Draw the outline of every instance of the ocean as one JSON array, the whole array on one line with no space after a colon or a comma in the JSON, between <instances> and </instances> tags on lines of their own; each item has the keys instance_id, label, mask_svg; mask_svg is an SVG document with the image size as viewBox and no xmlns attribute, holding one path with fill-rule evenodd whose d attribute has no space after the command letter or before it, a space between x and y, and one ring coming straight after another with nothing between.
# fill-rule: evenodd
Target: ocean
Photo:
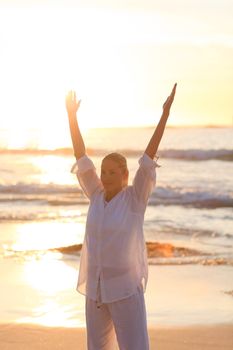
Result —
<instances>
[{"instance_id":1,"label":"ocean","mask_svg":"<svg viewBox=\"0 0 233 350\"><path fill-rule=\"evenodd\" d=\"M165 131L158 153L160 168L157 168L157 182L149 201L145 216L144 233L148 248L148 262L152 265L183 265L188 264L211 265L233 265L233 127L218 127L169 127ZM40 259L47 256L67 262L71 260L79 261L81 245L83 241L89 201L84 197L75 175L71 174L70 170L75 161L69 139L58 142L53 149L44 149L42 140L44 135L37 133L32 145L29 140L30 132L23 148L12 149L7 142L9 136L7 130L0 130L0 259L27 260ZM90 129L83 132L87 151L99 173L101 160L108 152L119 151L127 157L131 183L138 166L138 161L153 133L153 128L149 127L134 128Z\"/></svg>"}]
</instances>

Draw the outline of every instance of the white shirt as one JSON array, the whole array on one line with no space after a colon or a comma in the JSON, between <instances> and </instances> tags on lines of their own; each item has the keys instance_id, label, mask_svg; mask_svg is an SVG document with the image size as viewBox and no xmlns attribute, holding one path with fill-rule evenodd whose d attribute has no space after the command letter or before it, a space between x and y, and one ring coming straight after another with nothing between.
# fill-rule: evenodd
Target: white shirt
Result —
<instances>
[{"instance_id":1,"label":"white shirt","mask_svg":"<svg viewBox=\"0 0 233 350\"><path fill-rule=\"evenodd\" d=\"M77 286L77 291L87 296L93 300L97 300L97 293L98 281L100 277L101 297L103 303L108 303L125 298L136 293L138 288L141 284L145 293L148 277L148 272L147 253L143 230L144 215L149 197L156 183L156 173L155 168L160 166L145 153L139 160L139 167L134 178L132 185L125 187L119 192L106 204L104 202L104 189L100 178L97 176L95 167L92 161L86 155L79 159L72 167L71 172L77 175L80 185L90 201L86 224L86 228L84 240L82 248L78 281Z\"/></svg>"}]
</instances>

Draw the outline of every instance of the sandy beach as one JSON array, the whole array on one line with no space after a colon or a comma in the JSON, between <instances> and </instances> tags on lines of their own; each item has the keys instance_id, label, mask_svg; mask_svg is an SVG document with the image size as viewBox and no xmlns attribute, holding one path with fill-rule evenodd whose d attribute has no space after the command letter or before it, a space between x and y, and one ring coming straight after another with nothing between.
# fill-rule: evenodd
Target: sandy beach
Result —
<instances>
[{"instance_id":1,"label":"sandy beach","mask_svg":"<svg viewBox=\"0 0 233 350\"><path fill-rule=\"evenodd\" d=\"M150 341L150 350L229 350L233 348L232 292L232 267L222 266L191 266L149 266L149 280L148 287L145 297L147 308L148 326ZM1 260L0 267L1 276L5 276L0 282L1 295L0 306L1 311L0 330L0 350L36 350L75 349L82 350L86 349L86 335L84 309L84 297L75 291L74 284L76 280L77 268L74 263L68 266L72 273L69 278L67 269L63 270L68 278L58 276L60 283L55 279L56 271L60 270L61 275L63 263L56 261L47 261L45 265L42 261L23 262L8 260ZM46 289L36 280L45 270L45 266L49 271L50 277L54 276L51 284L46 279ZM110 350L118 350L117 343L115 348Z\"/></svg>"},{"instance_id":2,"label":"sandy beach","mask_svg":"<svg viewBox=\"0 0 233 350\"><path fill-rule=\"evenodd\" d=\"M58 349L83 350L87 349L86 344L86 332L85 328L53 328L23 324L19 325L15 324L2 324L0 327L0 340L1 350L49 350ZM233 346L233 324L231 325L197 326L187 327L163 328L149 329L150 345L150 350L211 350L230 350ZM118 350L117 343L115 348L110 350Z\"/></svg>"}]
</instances>

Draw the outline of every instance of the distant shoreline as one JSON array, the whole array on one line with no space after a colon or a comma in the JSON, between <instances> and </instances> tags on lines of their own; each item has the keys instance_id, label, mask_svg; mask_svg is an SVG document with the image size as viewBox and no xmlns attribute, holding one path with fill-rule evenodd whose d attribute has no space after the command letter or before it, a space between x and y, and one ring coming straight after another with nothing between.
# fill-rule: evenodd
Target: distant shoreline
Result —
<instances>
[{"instance_id":1,"label":"distant shoreline","mask_svg":"<svg viewBox=\"0 0 233 350\"><path fill-rule=\"evenodd\" d=\"M83 127L83 129L92 130L103 130L120 129L118 130L127 129L154 129L156 125L156 122L155 125L151 124L152 125L140 125L116 126L112 126L102 127L104 126L96 127L89 127L87 128ZM167 124L166 129L172 128L170 129L177 129L190 128L188 129L198 128L202 129L202 128L206 129L207 128L217 128L215 129L222 128L233 128L233 124L219 125L212 124L202 125L177 125ZM9 132L12 130L17 132L18 128L10 127L12 128L3 127L5 128L0 128L0 132ZM24 128L26 129L22 129L27 132L32 132L39 131L42 129L40 128ZM20 129L19 132L21 131Z\"/></svg>"}]
</instances>

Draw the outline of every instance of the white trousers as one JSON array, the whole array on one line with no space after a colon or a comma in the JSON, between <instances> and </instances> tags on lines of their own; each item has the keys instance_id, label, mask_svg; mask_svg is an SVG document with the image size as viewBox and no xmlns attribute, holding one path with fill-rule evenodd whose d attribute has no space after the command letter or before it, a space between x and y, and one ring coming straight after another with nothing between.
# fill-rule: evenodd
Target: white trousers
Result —
<instances>
[{"instance_id":1,"label":"white trousers","mask_svg":"<svg viewBox=\"0 0 233 350\"><path fill-rule=\"evenodd\" d=\"M149 339L147 329L146 310L143 289L139 286L137 293L127 298L110 303L101 303L101 298L96 302L86 296L86 314L87 336L87 342L88 350L116 350L116 337L118 344L120 350L149 350Z\"/></svg>"}]
</instances>

